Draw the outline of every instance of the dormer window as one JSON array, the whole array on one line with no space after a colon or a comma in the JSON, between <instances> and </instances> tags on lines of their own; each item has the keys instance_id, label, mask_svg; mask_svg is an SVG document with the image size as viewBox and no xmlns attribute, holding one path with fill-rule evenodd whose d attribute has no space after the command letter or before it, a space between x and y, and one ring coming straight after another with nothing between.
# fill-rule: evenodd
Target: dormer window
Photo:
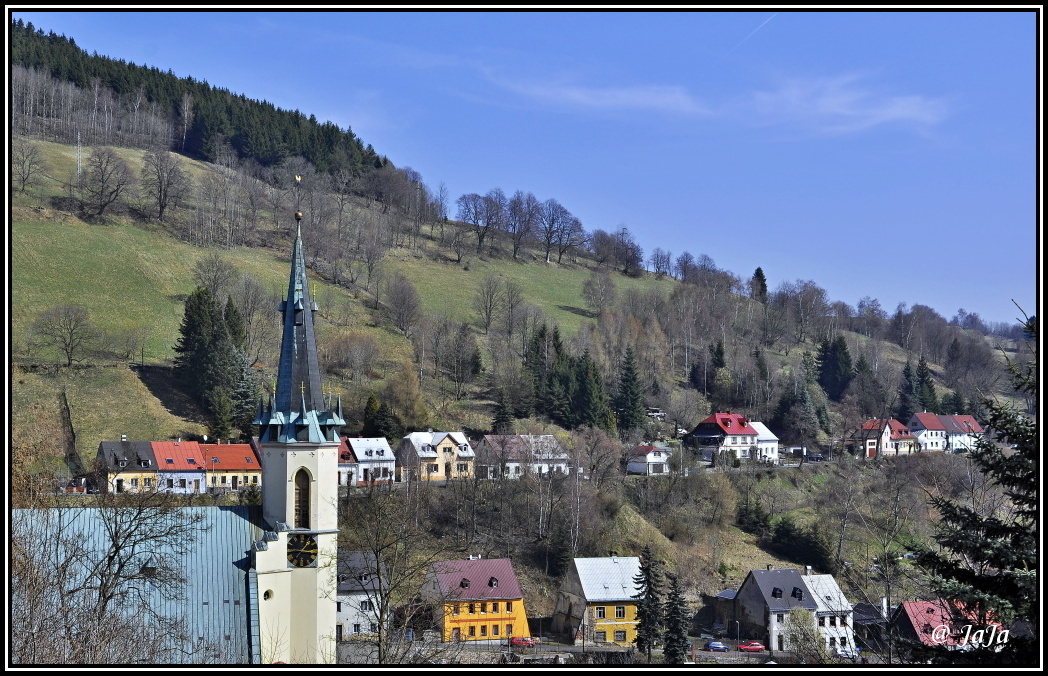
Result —
<instances>
[{"instance_id":1,"label":"dormer window","mask_svg":"<svg viewBox=\"0 0 1048 676\"><path fill-rule=\"evenodd\" d=\"M195 465L196 463L196 459L194 458L188 458L187 460L188 464Z\"/></svg>"},{"instance_id":2,"label":"dormer window","mask_svg":"<svg viewBox=\"0 0 1048 676\"><path fill-rule=\"evenodd\" d=\"M246 464L253 464L253 459L249 457L245 457Z\"/></svg>"},{"instance_id":3,"label":"dormer window","mask_svg":"<svg viewBox=\"0 0 1048 676\"><path fill-rule=\"evenodd\" d=\"M172 465L174 464L174 460L171 458L166 458L166 464Z\"/></svg>"},{"instance_id":4,"label":"dormer window","mask_svg":"<svg viewBox=\"0 0 1048 676\"><path fill-rule=\"evenodd\" d=\"M491 577L488 582L489 587L490 587L494 588L498 586L498 579L495 577Z\"/></svg>"},{"instance_id":5,"label":"dormer window","mask_svg":"<svg viewBox=\"0 0 1048 676\"><path fill-rule=\"evenodd\" d=\"M803 598L803 590L797 587L793 588L792 596L797 599L802 600Z\"/></svg>"},{"instance_id":6,"label":"dormer window","mask_svg":"<svg viewBox=\"0 0 1048 676\"><path fill-rule=\"evenodd\" d=\"M460 588L469 588L470 584L470 582L468 578L462 578L460 582Z\"/></svg>"},{"instance_id":7,"label":"dormer window","mask_svg":"<svg viewBox=\"0 0 1048 676\"><path fill-rule=\"evenodd\" d=\"M782 598L783 592L782 588L774 587L772 591L772 597L775 598Z\"/></svg>"},{"instance_id":8,"label":"dormer window","mask_svg":"<svg viewBox=\"0 0 1048 676\"><path fill-rule=\"evenodd\" d=\"M218 464L220 461L218 457L212 457L211 462L215 464Z\"/></svg>"}]
</instances>

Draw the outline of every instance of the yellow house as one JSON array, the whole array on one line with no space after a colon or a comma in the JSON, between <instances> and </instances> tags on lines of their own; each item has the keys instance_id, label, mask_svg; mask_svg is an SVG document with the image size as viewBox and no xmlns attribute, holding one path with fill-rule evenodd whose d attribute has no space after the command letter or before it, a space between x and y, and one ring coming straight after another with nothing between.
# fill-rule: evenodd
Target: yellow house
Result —
<instances>
[{"instance_id":1,"label":"yellow house","mask_svg":"<svg viewBox=\"0 0 1048 676\"><path fill-rule=\"evenodd\" d=\"M253 445L249 444L199 444L206 470L208 489L213 491L234 490L241 490L251 487L260 488L261 478L261 469L258 455Z\"/></svg>"},{"instance_id":2,"label":"yellow house","mask_svg":"<svg viewBox=\"0 0 1048 676\"><path fill-rule=\"evenodd\" d=\"M575 558L559 591L552 621L554 631L566 636L577 645L609 643L626 646L633 643L636 637L638 599L631 598L639 592L634 580L640 571L640 559L636 557L609 556L594 558Z\"/></svg>"},{"instance_id":3,"label":"yellow house","mask_svg":"<svg viewBox=\"0 0 1048 676\"><path fill-rule=\"evenodd\" d=\"M158 490L158 481L157 466L151 442L105 441L100 443L96 458L97 467L106 474L106 485L103 490L114 493L153 491Z\"/></svg>"},{"instance_id":4,"label":"yellow house","mask_svg":"<svg viewBox=\"0 0 1048 676\"><path fill-rule=\"evenodd\" d=\"M514 637L530 637L522 592L509 559L477 559L445 561L433 564L427 576L422 595L435 608L435 615L440 618L441 637L444 642L469 640L506 641Z\"/></svg>"},{"instance_id":5,"label":"yellow house","mask_svg":"<svg viewBox=\"0 0 1048 676\"><path fill-rule=\"evenodd\" d=\"M468 440L462 432L430 432L414 432L403 437L395 452L397 478L402 481L419 480L444 480L466 478L473 478L475 469L475 453Z\"/></svg>"}]
</instances>

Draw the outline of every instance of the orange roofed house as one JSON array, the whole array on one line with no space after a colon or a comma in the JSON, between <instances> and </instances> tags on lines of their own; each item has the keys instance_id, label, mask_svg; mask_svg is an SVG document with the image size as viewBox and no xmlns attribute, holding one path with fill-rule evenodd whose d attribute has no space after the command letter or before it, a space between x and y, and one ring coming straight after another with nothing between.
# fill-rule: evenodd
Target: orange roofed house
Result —
<instances>
[{"instance_id":1,"label":"orange roofed house","mask_svg":"<svg viewBox=\"0 0 1048 676\"><path fill-rule=\"evenodd\" d=\"M866 421L855 434L853 439L856 451L864 457L894 456L912 453L918 451L917 440L907 427L892 417L891 419L871 419Z\"/></svg>"},{"instance_id":2,"label":"orange roofed house","mask_svg":"<svg viewBox=\"0 0 1048 676\"><path fill-rule=\"evenodd\" d=\"M217 491L230 490L241 490L250 486L259 487L261 480L261 469L257 452L251 444L199 444L203 455L208 481L208 489Z\"/></svg>"},{"instance_id":3,"label":"orange roofed house","mask_svg":"<svg viewBox=\"0 0 1048 676\"><path fill-rule=\"evenodd\" d=\"M443 641L487 640L507 640L512 637L530 637L521 588L509 559L477 559L436 562L430 567L422 593L423 598L433 606L435 617L440 617L440 632Z\"/></svg>"}]
</instances>

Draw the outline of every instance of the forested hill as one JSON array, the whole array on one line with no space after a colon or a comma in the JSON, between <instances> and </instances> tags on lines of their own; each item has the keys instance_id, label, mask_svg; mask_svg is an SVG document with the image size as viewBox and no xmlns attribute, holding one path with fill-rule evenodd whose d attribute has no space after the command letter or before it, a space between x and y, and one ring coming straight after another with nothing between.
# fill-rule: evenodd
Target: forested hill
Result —
<instances>
[{"instance_id":1,"label":"forested hill","mask_svg":"<svg viewBox=\"0 0 1048 676\"><path fill-rule=\"evenodd\" d=\"M51 140L75 144L77 132L86 145L112 144L133 147L156 147L161 139L175 151L197 159L218 163L226 143L243 160L253 160L266 167L275 165L289 157L302 156L323 174L343 170L359 177L387 163L370 145L366 145L350 130L297 111L289 111L218 88L189 76L178 78L174 73L85 52L70 38L41 30L19 19L10 24L10 65L27 69L33 74L73 86L56 92L49 102L50 111L20 111L21 119L50 125L44 132ZM32 88L43 83L28 77L13 80L12 85ZM76 90L92 93L90 105L79 105ZM34 106L36 98L28 95L18 99Z\"/></svg>"}]
</instances>

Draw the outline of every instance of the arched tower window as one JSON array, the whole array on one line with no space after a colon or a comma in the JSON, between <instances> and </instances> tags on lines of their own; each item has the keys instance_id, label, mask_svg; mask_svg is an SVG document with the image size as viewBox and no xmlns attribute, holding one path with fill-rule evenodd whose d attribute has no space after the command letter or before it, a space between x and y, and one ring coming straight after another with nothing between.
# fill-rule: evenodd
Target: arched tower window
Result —
<instances>
[{"instance_id":1,"label":"arched tower window","mask_svg":"<svg viewBox=\"0 0 1048 676\"><path fill-rule=\"evenodd\" d=\"M310 480L308 472L304 469L300 469L295 476L294 519L294 527L299 528L306 529L310 528L309 520L310 508Z\"/></svg>"}]
</instances>

